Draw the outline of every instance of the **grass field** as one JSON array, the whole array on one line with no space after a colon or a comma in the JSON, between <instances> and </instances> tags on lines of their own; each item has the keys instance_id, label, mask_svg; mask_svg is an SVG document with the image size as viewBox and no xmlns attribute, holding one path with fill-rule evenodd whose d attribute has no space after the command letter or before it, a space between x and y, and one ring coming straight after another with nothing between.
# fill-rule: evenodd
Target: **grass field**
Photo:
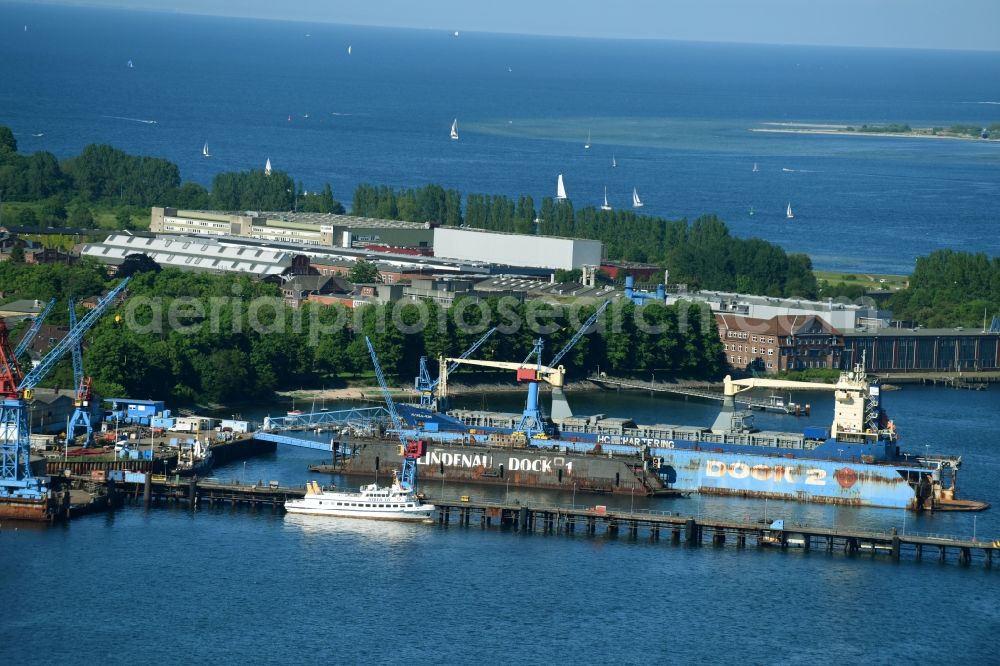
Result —
<instances>
[{"instance_id":1,"label":"grass field","mask_svg":"<svg viewBox=\"0 0 1000 666\"><path fill-rule=\"evenodd\" d=\"M887 290L894 291L906 288L909 283L909 276L888 274L862 273L848 273L825 271L814 271L817 280L825 280L833 286L842 282L848 285L857 285L869 290Z\"/></svg>"}]
</instances>

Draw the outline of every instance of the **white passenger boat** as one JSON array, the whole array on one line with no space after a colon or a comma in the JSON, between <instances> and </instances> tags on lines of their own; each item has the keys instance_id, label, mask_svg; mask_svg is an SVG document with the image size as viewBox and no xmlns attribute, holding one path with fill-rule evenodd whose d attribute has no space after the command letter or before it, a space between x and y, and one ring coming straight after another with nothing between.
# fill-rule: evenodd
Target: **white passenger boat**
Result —
<instances>
[{"instance_id":1,"label":"white passenger boat","mask_svg":"<svg viewBox=\"0 0 1000 666\"><path fill-rule=\"evenodd\" d=\"M285 508L288 513L403 521L429 521L435 510L435 505L425 503L414 493L406 493L400 485L398 477L394 472L392 485L388 487L380 487L376 484L363 485L358 492L345 492L330 490L323 490L314 480L307 483L305 496L301 499L292 499L285 502Z\"/></svg>"}]
</instances>

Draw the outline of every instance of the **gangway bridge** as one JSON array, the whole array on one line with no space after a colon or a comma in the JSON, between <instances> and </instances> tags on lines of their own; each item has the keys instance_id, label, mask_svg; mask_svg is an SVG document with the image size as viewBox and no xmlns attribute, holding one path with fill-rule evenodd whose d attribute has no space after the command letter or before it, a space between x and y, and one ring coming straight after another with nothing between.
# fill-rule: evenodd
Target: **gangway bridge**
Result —
<instances>
[{"instance_id":1,"label":"gangway bridge","mask_svg":"<svg viewBox=\"0 0 1000 666\"><path fill-rule=\"evenodd\" d=\"M690 385L680 385L671 383L612 377L602 373L596 373L587 377L587 380L602 387L667 393L708 400L723 402L726 396L723 391L713 389L710 384ZM792 402L779 395L771 395L762 398L745 396L736 397L735 401L751 409L796 415L809 413L809 405L800 405Z\"/></svg>"},{"instance_id":2,"label":"gangway bridge","mask_svg":"<svg viewBox=\"0 0 1000 666\"><path fill-rule=\"evenodd\" d=\"M331 441L319 441L288 433L329 430L334 431L345 431L358 436L375 434L382 427L390 427L390 416L388 410L382 406L377 407L355 408L334 411L326 410L296 414L290 414L283 417L265 417L262 428L253 434L255 439L317 450L332 451L333 447Z\"/></svg>"}]
</instances>

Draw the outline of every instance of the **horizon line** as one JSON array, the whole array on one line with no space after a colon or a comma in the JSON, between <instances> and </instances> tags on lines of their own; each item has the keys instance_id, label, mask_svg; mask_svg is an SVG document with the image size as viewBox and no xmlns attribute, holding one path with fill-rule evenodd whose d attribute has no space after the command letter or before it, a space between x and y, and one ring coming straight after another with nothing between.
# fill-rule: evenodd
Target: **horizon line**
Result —
<instances>
[{"instance_id":1,"label":"horizon line","mask_svg":"<svg viewBox=\"0 0 1000 666\"><path fill-rule=\"evenodd\" d=\"M632 37L620 35L604 36L541 32L491 31L457 26L445 27L420 27L394 24L350 23L326 19L308 19L253 15L253 16L182 10L159 9L143 7L124 7L92 2L66 2L58 0L36 0L32 3L25 0L0 0L0 4L56 7L111 11L121 11L142 14L165 14L269 22L333 25L337 26L444 33L449 35L467 33L475 35L490 35L606 41L647 42L666 42L692 44L706 44L752 46L804 47L850 49L864 49L974 53L1000 53L1000 48L971 48L928 46L888 46L884 45L754 41L728 41L705 39L687 39L672 37Z\"/></svg>"}]
</instances>

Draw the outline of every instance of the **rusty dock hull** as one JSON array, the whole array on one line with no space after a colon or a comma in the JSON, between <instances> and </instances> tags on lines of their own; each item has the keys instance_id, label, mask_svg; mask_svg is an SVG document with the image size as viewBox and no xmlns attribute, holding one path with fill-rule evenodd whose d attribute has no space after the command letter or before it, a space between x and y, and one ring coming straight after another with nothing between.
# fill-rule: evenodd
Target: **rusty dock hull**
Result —
<instances>
[{"instance_id":1,"label":"rusty dock hull","mask_svg":"<svg viewBox=\"0 0 1000 666\"><path fill-rule=\"evenodd\" d=\"M49 522L53 520L55 515L53 505L47 496L40 500L12 497L0 498L0 521L9 520L20 520L36 522Z\"/></svg>"},{"instance_id":2,"label":"rusty dock hull","mask_svg":"<svg viewBox=\"0 0 1000 666\"><path fill-rule=\"evenodd\" d=\"M569 451L556 445L546 448L514 447L465 443L461 444L428 442L426 454L418 460L418 477L425 481L442 479L453 482L598 493L609 494L676 495L687 493L667 486L650 468L650 460L643 460L640 456L610 455ZM337 444L331 464L310 467L311 471L352 475L371 476L401 469L402 461L397 440L370 439Z\"/></svg>"}]
</instances>

